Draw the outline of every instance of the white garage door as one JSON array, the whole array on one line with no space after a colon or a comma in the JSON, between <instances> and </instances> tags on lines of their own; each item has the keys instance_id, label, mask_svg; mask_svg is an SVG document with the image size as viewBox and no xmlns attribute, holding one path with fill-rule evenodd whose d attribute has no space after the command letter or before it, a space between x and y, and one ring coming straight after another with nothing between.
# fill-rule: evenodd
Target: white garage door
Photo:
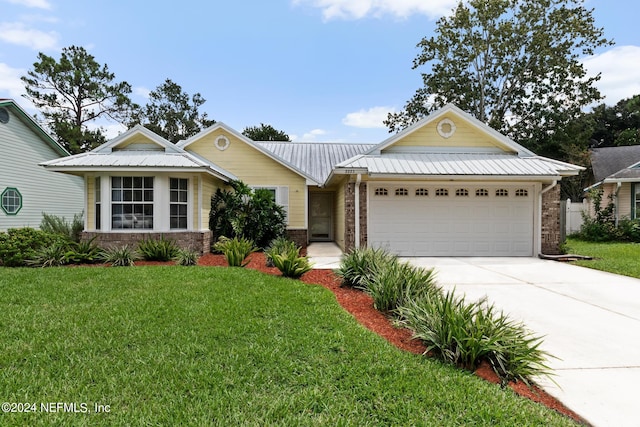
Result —
<instances>
[{"instance_id":1,"label":"white garage door","mask_svg":"<svg viewBox=\"0 0 640 427\"><path fill-rule=\"evenodd\" d=\"M533 256L534 200L535 189L533 185L417 185L368 183L369 199L368 236L369 247L382 247L403 256Z\"/></svg>"}]
</instances>

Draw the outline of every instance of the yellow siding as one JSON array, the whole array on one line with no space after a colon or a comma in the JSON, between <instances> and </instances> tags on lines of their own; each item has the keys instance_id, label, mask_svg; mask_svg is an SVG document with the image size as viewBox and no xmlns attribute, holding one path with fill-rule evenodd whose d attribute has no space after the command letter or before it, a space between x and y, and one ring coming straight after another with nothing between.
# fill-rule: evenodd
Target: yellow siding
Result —
<instances>
[{"instance_id":1,"label":"yellow siding","mask_svg":"<svg viewBox=\"0 0 640 427\"><path fill-rule=\"evenodd\" d=\"M189 145L186 149L199 155L209 160L237 176L246 184L250 186L289 186L289 228L301 229L306 227L306 214L305 205L307 188L305 179L299 175L232 135L220 130L204 136L199 140ZM215 139L222 135L229 139L230 143L229 147L223 151L215 147Z\"/></svg>"},{"instance_id":2,"label":"yellow siding","mask_svg":"<svg viewBox=\"0 0 640 427\"><path fill-rule=\"evenodd\" d=\"M119 149L124 149L129 146L133 144L152 144L157 145L156 143L144 135L140 134L135 134L123 141L114 148Z\"/></svg>"},{"instance_id":3,"label":"yellow siding","mask_svg":"<svg viewBox=\"0 0 640 427\"><path fill-rule=\"evenodd\" d=\"M86 217L87 219L87 230L95 230L95 177L89 176L86 180L86 187L87 195L86 193L87 207Z\"/></svg>"},{"instance_id":4,"label":"yellow siding","mask_svg":"<svg viewBox=\"0 0 640 427\"><path fill-rule=\"evenodd\" d=\"M209 229L209 216L211 208L211 198L215 193L218 186L216 186L215 179L212 177L207 176L202 179L202 206L200 207L201 217L202 221L200 225L200 229Z\"/></svg>"},{"instance_id":5,"label":"yellow siding","mask_svg":"<svg viewBox=\"0 0 640 427\"><path fill-rule=\"evenodd\" d=\"M443 146L449 148L454 148L471 147L475 148L484 147L501 147L501 144L495 139L480 131L461 119L453 115L449 116L445 116L417 130L394 143L389 149L393 147L434 146ZM456 125L456 131L450 138L444 138L437 133L437 124L446 117Z\"/></svg>"}]
</instances>

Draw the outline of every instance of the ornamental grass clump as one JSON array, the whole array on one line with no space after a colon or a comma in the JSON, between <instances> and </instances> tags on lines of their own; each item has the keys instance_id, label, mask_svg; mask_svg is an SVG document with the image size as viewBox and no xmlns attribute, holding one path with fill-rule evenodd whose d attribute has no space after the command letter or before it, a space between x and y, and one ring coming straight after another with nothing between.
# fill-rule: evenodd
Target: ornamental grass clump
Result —
<instances>
[{"instance_id":1,"label":"ornamental grass clump","mask_svg":"<svg viewBox=\"0 0 640 427\"><path fill-rule=\"evenodd\" d=\"M109 248L102 251L101 257L103 261L115 267L124 267L133 266L138 258L139 260L139 254L135 251L126 245L117 247Z\"/></svg>"},{"instance_id":2,"label":"ornamental grass clump","mask_svg":"<svg viewBox=\"0 0 640 427\"><path fill-rule=\"evenodd\" d=\"M380 248L356 248L343 255L341 260L340 267L336 270L336 274L342 279L342 286L365 289L367 283L371 282L376 275L378 270L383 268L388 264L393 262L397 257Z\"/></svg>"},{"instance_id":3,"label":"ornamental grass clump","mask_svg":"<svg viewBox=\"0 0 640 427\"><path fill-rule=\"evenodd\" d=\"M278 237L270 242L269 246L264 251L266 262L267 267L274 267L273 260L273 255L278 254L286 253L290 251L298 249L297 245L292 241L285 237Z\"/></svg>"},{"instance_id":4,"label":"ornamental grass clump","mask_svg":"<svg viewBox=\"0 0 640 427\"><path fill-rule=\"evenodd\" d=\"M171 260L177 256L179 248L173 240L167 239L166 240L163 234L160 239L145 238L138 243L138 252L143 259L149 261L161 261L165 262Z\"/></svg>"},{"instance_id":5,"label":"ornamental grass clump","mask_svg":"<svg viewBox=\"0 0 640 427\"><path fill-rule=\"evenodd\" d=\"M174 259L177 265L184 266L193 266L197 265L199 257L199 253L195 250L183 249L179 249Z\"/></svg>"},{"instance_id":6,"label":"ornamental grass clump","mask_svg":"<svg viewBox=\"0 0 640 427\"><path fill-rule=\"evenodd\" d=\"M455 296L453 291L448 291L442 295L411 301L397 309L402 324L413 331L414 337L423 341L427 348L425 353L430 353L444 361L469 370L475 370L482 361L488 361L504 383L516 379L522 380L528 384L531 377L537 375L550 375L550 369L545 363L545 359L549 354L540 349L541 338L534 336L520 323L515 322L502 312L498 312L493 304L488 304L485 298L474 302L468 302L463 298Z\"/></svg>"},{"instance_id":7,"label":"ornamental grass clump","mask_svg":"<svg viewBox=\"0 0 640 427\"><path fill-rule=\"evenodd\" d=\"M218 251L224 255L227 262L230 267L245 267L249 262L246 258L252 253L258 250L253 241L248 239L235 237L231 239L222 236L214 246L214 250Z\"/></svg>"},{"instance_id":8,"label":"ornamental grass clump","mask_svg":"<svg viewBox=\"0 0 640 427\"><path fill-rule=\"evenodd\" d=\"M299 255L300 247L290 248L284 252L272 254L272 259L275 267L278 268L284 277L296 279L300 278L303 274L309 271L313 268L307 257Z\"/></svg>"}]
</instances>

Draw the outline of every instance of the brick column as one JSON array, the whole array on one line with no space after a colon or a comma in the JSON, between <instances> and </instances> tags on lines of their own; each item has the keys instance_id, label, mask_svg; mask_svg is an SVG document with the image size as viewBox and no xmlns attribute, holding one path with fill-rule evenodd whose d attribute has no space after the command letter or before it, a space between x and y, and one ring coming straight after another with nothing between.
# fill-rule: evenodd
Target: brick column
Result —
<instances>
[{"instance_id":1,"label":"brick column","mask_svg":"<svg viewBox=\"0 0 640 427\"><path fill-rule=\"evenodd\" d=\"M561 243L560 220L560 183L542 195L541 236L541 250L543 254L553 255L561 253L560 248Z\"/></svg>"},{"instance_id":2,"label":"brick column","mask_svg":"<svg viewBox=\"0 0 640 427\"><path fill-rule=\"evenodd\" d=\"M355 247L355 182L347 182L345 185L345 223L345 253Z\"/></svg>"}]
</instances>

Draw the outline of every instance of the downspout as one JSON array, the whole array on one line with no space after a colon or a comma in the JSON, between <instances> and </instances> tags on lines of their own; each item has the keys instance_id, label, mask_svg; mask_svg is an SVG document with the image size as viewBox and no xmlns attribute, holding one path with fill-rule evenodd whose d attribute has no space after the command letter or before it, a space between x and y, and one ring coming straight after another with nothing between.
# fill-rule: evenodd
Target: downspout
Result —
<instances>
[{"instance_id":1,"label":"downspout","mask_svg":"<svg viewBox=\"0 0 640 427\"><path fill-rule=\"evenodd\" d=\"M355 189L355 240L354 245L356 250L360 248L360 192L361 174L357 174Z\"/></svg>"},{"instance_id":2,"label":"downspout","mask_svg":"<svg viewBox=\"0 0 640 427\"><path fill-rule=\"evenodd\" d=\"M537 213L538 217L538 253L542 255L542 248L541 250L542 242L542 200L543 194L554 188L557 184L558 180L556 179L550 184L541 190L539 194L539 208Z\"/></svg>"}]
</instances>

